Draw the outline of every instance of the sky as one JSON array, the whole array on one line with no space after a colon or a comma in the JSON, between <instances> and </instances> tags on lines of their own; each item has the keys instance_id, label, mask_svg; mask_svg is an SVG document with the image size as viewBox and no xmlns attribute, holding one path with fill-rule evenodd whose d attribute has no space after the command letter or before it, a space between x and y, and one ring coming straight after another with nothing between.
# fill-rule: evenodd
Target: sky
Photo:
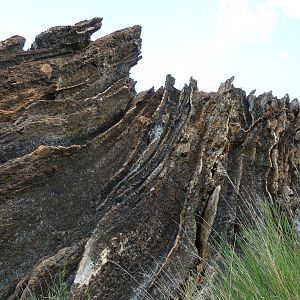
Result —
<instances>
[{"instance_id":1,"label":"sky","mask_svg":"<svg viewBox=\"0 0 300 300\"><path fill-rule=\"evenodd\" d=\"M12 0L1 2L0 21L0 41L17 34L27 38L25 49L29 48L36 35L52 26L63 25L71 25L82 20L97 17L103 17L102 29L93 35L91 39L96 39L120 29L138 24L142 26L142 60L131 70L131 77L137 81L136 91L146 90L153 86L157 89L164 84L166 75L170 74L176 78L176 88L181 89L191 76L198 80L199 89L208 92L217 90L221 82L234 75L235 77L234 86L243 88L248 93L255 88L257 95L272 90L274 95L280 98L288 93L291 99L296 98L300 99L300 0L135 0L52 0L48 1L36 0Z\"/></svg>"}]
</instances>

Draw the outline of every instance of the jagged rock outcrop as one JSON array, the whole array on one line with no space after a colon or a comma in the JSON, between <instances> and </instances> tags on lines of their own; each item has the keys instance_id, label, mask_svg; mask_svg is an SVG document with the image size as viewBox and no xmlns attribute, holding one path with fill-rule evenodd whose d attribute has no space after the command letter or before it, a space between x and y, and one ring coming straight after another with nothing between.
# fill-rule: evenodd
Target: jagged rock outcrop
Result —
<instances>
[{"instance_id":1,"label":"jagged rock outcrop","mask_svg":"<svg viewBox=\"0 0 300 300\"><path fill-rule=\"evenodd\" d=\"M68 284L72 286L72 299L159 299L166 293L174 293L198 261L198 255L206 259L209 255L209 240L213 231L231 238L238 229L237 222L240 218L251 218L247 203L252 202L258 210L264 200L278 203L293 218L299 202L300 132L299 102L288 98L278 99L269 92L257 97L233 86L233 77L222 84L216 93L200 92L194 79L180 91L174 87L175 80L168 74L164 87L136 94L133 81L129 76L130 69L141 59L141 27L135 26L118 31L92 42L89 36L101 27L101 18L95 18L69 26L55 27L39 35L29 51L23 51L24 38L16 36L0 43L0 254L0 299L28 299L29 290L43 295L49 287L49 278L53 278L64 268Z\"/></svg>"}]
</instances>

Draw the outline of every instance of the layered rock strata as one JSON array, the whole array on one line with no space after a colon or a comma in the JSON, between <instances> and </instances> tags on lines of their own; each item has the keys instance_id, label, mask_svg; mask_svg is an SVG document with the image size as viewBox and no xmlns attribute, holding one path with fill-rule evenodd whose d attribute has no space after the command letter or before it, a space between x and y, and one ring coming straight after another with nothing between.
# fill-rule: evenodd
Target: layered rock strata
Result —
<instances>
[{"instance_id":1,"label":"layered rock strata","mask_svg":"<svg viewBox=\"0 0 300 300\"><path fill-rule=\"evenodd\" d=\"M256 96L254 91L247 96L244 90L233 87L233 77L222 84L217 92L206 93L198 90L197 83L194 79L180 91L174 87L175 79L168 75L164 87L136 94L133 81L128 74L141 57L141 27L135 26L118 31L92 42L89 36L101 27L102 18L95 18L72 25L55 27L38 35L30 50L23 52L24 38L16 35L0 44L0 299L28 299L30 292L44 295L62 269L66 280L72 291L71 299L159 299L175 293L200 258L209 258L209 243L213 232L224 235L230 240L238 230L238 223L241 219L251 221L250 203L259 211L264 200L279 204L293 220L299 203L300 131L299 102L288 97L277 99L271 92Z\"/></svg>"}]
</instances>

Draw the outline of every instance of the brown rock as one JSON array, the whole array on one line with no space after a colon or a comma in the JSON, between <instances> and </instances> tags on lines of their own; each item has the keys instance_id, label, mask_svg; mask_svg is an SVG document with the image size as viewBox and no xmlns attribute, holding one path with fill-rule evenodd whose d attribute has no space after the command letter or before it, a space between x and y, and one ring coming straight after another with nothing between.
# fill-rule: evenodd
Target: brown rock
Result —
<instances>
[{"instance_id":1,"label":"brown rock","mask_svg":"<svg viewBox=\"0 0 300 300\"><path fill-rule=\"evenodd\" d=\"M26 40L25 38L21 36L15 35L1 42L0 43L0 55L10 54L11 53L15 53L23 51L23 48Z\"/></svg>"},{"instance_id":2,"label":"brown rock","mask_svg":"<svg viewBox=\"0 0 300 300\"><path fill-rule=\"evenodd\" d=\"M207 259L210 254L210 243L213 232L224 235L230 240L238 228L237 223L242 219L251 221L250 202L259 210L263 201L278 203L293 219L299 203L299 167L300 161L299 138L299 102L288 98L278 99L270 92L256 97L253 92L248 95L242 90L234 87L232 77L221 85L217 93L200 92L194 79L180 91L174 88L175 79L168 75L164 86L157 90L151 89L136 95L133 81L129 76L130 68L140 60L140 26L135 26L121 30L90 43L90 34L101 26L101 19L97 18L70 26L55 27L39 35L32 50L24 52L0 52L0 164L0 299L13 299L21 295L25 300L30 289L41 295L45 293L45 282L49 282L45 266L53 278L64 265L68 271L68 283L72 288L72 299L84 299L89 296L95 299L162 299L164 294L172 295L184 281L190 270L198 261L198 254Z\"/></svg>"},{"instance_id":3,"label":"brown rock","mask_svg":"<svg viewBox=\"0 0 300 300\"><path fill-rule=\"evenodd\" d=\"M44 295L45 297L49 296L48 291L53 285L58 285L62 283L72 283L74 279L72 275L76 270L83 251L83 242L80 242L75 245L61 249L52 257L43 257L33 268L18 284L13 295L9 296L9 300L21 299L20 300L30 299L31 295Z\"/></svg>"},{"instance_id":4,"label":"brown rock","mask_svg":"<svg viewBox=\"0 0 300 300\"><path fill-rule=\"evenodd\" d=\"M90 36L95 32L101 28L102 18L94 18L90 20L81 21L73 26L61 26L53 27L44 32L43 32L36 37L34 42L30 48L34 50L42 48L67 48L77 50L84 48L90 43Z\"/></svg>"}]
</instances>

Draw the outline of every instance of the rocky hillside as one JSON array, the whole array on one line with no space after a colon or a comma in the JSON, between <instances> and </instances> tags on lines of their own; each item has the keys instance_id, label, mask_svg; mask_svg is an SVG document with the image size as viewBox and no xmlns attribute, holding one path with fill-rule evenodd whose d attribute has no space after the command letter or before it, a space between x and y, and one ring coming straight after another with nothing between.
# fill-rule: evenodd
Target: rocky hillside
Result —
<instances>
[{"instance_id":1,"label":"rocky hillside","mask_svg":"<svg viewBox=\"0 0 300 300\"><path fill-rule=\"evenodd\" d=\"M206 93L199 90L194 79L180 91L174 87L175 79L168 74L163 87L136 94L135 83L129 76L130 69L141 59L141 26L135 26L118 31L92 42L89 37L101 27L101 17L71 25L54 27L38 35L30 50L22 51L25 40L22 36L14 36L0 43L0 292L0 299L28 299L30 291L39 294L46 294L56 275L64 270L67 282L72 288L72 299L161 299L166 292L173 293L184 281L189 271L198 261L198 255L204 259L210 255L209 242L212 232L226 235L229 241L238 230L238 223L241 218L252 220L247 206L251 201L259 211L264 200L279 204L294 221L300 193L300 127L299 102L288 97L277 99L271 92L256 96L254 91L248 95L241 89L233 87L233 77L221 84L217 92Z\"/></svg>"}]
</instances>

